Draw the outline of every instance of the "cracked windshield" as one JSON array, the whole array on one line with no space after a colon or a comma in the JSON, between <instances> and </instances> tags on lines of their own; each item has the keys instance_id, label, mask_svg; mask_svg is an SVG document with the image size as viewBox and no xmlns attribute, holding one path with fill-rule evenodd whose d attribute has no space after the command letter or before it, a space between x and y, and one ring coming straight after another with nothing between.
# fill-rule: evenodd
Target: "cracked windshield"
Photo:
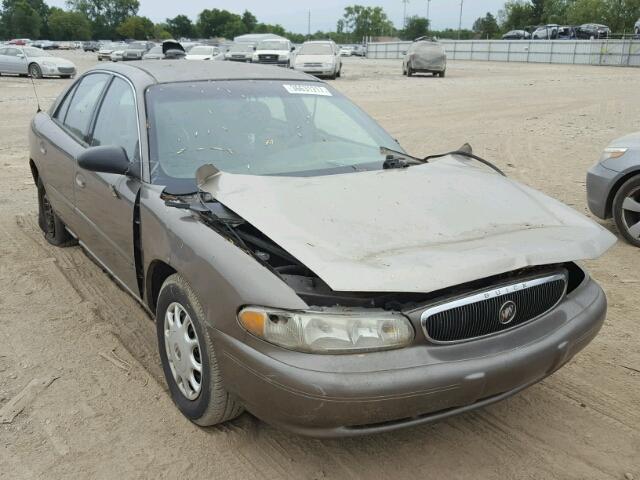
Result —
<instances>
[{"instance_id":1,"label":"cracked windshield","mask_svg":"<svg viewBox=\"0 0 640 480\"><path fill-rule=\"evenodd\" d=\"M228 81L224 82L194 82L185 88L184 84L166 84L150 88L147 94L151 122L149 128L152 179L154 183L168 185L194 185L195 172L200 166L210 163L225 172L260 175L307 175L348 172L364 169L380 168L384 159L380 153L380 145L399 150L399 145L368 116L330 87L316 82L252 81L247 82Z\"/></svg>"}]
</instances>

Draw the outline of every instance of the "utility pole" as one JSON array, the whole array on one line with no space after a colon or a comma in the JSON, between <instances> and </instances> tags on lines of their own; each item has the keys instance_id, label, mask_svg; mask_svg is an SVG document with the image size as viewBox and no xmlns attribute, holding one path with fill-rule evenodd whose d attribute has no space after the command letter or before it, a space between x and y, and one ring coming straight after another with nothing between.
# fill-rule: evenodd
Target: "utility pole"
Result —
<instances>
[{"instance_id":1,"label":"utility pole","mask_svg":"<svg viewBox=\"0 0 640 480\"><path fill-rule=\"evenodd\" d=\"M464 0L460 0L460 12L459 21L458 36L458 40L460 39L461 35L462 16L463 12L463 4Z\"/></svg>"},{"instance_id":2,"label":"utility pole","mask_svg":"<svg viewBox=\"0 0 640 480\"><path fill-rule=\"evenodd\" d=\"M311 35L311 11L309 8L308 15L308 33L307 38L310 39Z\"/></svg>"},{"instance_id":3,"label":"utility pole","mask_svg":"<svg viewBox=\"0 0 640 480\"><path fill-rule=\"evenodd\" d=\"M409 0L402 0L404 8L403 13L403 28L406 29L407 21L407 15L406 13L407 9L407 5L409 2Z\"/></svg>"},{"instance_id":4,"label":"utility pole","mask_svg":"<svg viewBox=\"0 0 640 480\"><path fill-rule=\"evenodd\" d=\"M429 30L431 25L430 24L430 6L431 0L427 0L427 14L428 26L428 30Z\"/></svg>"}]
</instances>

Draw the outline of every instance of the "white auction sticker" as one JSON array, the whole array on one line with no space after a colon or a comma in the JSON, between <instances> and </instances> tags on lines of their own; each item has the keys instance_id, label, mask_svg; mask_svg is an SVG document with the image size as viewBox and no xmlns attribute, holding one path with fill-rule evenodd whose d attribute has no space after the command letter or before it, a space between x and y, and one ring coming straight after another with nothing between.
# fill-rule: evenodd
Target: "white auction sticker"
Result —
<instances>
[{"instance_id":1,"label":"white auction sticker","mask_svg":"<svg viewBox=\"0 0 640 480\"><path fill-rule=\"evenodd\" d=\"M294 94L310 95L327 96L332 96L331 92L324 86L320 86L300 84L290 85L292 84L283 84L283 86L289 93Z\"/></svg>"}]
</instances>

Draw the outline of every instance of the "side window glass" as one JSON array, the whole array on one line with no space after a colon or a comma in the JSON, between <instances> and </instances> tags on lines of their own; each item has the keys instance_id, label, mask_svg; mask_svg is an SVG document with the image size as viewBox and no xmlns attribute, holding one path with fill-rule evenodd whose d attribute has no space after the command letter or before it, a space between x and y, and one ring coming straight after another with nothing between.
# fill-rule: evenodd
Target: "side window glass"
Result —
<instances>
[{"instance_id":1,"label":"side window glass","mask_svg":"<svg viewBox=\"0 0 640 480\"><path fill-rule=\"evenodd\" d=\"M134 95L130 85L122 79L115 77L105 96L98 114L91 144L92 146L109 145L123 146L131 161L139 157L137 116Z\"/></svg>"},{"instance_id":2,"label":"side window glass","mask_svg":"<svg viewBox=\"0 0 640 480\"><path fill-rule=\"evenodd\" d=\"M66 115L64 123L67 127L75 136L81 140L85 139L88 132L89 124L100 97L110 77L105 74L90 74L82 80L80 84L77 86Z\"/></svg>"},{"instance_id":3,"label":"side window glass","mask_svg":"<svg viewBox=\"0 0 640 480\"><path fill-rule=\"evenodd\" d=\"M58 109L54 118L56 118L59 122L64 123L64 122L70 103L75 91L75 86L70 89L63 101L60 105Z\"/></svg>"}]
</instances>

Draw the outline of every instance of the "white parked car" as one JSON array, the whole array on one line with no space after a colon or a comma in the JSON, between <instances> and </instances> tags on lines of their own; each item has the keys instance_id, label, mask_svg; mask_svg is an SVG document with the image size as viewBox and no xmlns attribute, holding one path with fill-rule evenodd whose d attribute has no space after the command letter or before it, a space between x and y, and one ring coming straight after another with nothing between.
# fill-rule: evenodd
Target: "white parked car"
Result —
<instances>
[{"instance_id":1,"label":"white parked car","mask_svg":"<svg viewBox=\"0 0 640 480\"><path fill-rule=\"evenodd\" d=\"M254 50L254 45L250 43L235 43L228 49L224 56L226 61L251 62Z\"/></svg>"},{"instance_id":2,"label":"white parked car","mask_svg":"<svg viewBox=\"0 0 640 480\"><path fill-rule=\"evenodd\" d=\"M334 79L341 75L342 63L337 45L332 41L310 41L304 43L299 49L294 61L294 69L319 77L328 77Z\"/></svg>"},{"instance_id":3,"label":"white parked car","mask_svg":"<svg viewBox=\"0 0 640 480\"><path fill-rule=\"evenodd\" d=\"M252 59L252 63L272 64L274 65L290 67L291 65L291 54L295 49L295 48L288 39L270 39L259 42L255 49Z\"/></svg>"},{"instance_id":4,"label":"white parked car","mask_svg":"<svg viewBox=\"0 0 640 480\"><path fill-rule=\"evenodd\" d=\"M114 62L123 61L126 48L120 48L122 49L114 50L110 55L110 60Z\"/></svg>"},{"instance_id":5,"label":"white parked car","mask_svg":"<svg viewBox=\"0 0 640 480\"><path fill-rule=\"evenodd\" d=\"M341 47L339 52L340 56L352 56L353 54L353 48L351 47L350 47L345 46Z\"/></svg>"},{"instance_id":6,"label":"white parked car","mask_svg":"<svg viewBox=\"0 0 640 480\"><path fill-rule=\"evenodd\" d=\"M123 51L126 45L121 43L107 42L109 43L102 44L100 48L97 53L98 61L106 60L107 61L111 60L111 56L114 51Z\"/></svg>"},{"instance_id":7,"label":"white parked car","mask_svg":"<svg viewBox=\"0 0 640 480\"><path fill-rule=\"evenodd\" d=\"M211 60L215 57L220 53L218 47L203 45L199 45L191 48L188 52L185 58L187 60Z\"/></svg>"},{"instance_id":8,"label":"white parked car","mask_svg":"<svg viewBox=\"0 0 640 480\"><path fill-rule=\"evenodd\" d=\"M61 58L53 56L47 52L38 48L14 46L9 46L0 48L0 74L15 74L23 76L30 76L34 78L41 78L44 76L57 76L63 78L70 78L76 75L76 67L71 61Z\"/></svg>"}]
</instances>

